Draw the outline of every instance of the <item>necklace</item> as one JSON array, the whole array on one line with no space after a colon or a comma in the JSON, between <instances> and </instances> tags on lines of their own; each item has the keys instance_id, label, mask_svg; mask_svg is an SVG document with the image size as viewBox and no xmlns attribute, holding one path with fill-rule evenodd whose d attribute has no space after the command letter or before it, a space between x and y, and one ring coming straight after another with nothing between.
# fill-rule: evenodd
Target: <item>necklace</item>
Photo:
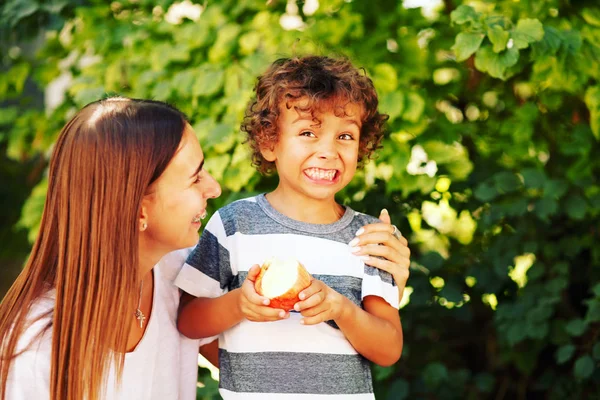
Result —
<instances>
[{"instance_id":1,"label":"necklace","mask_svg":"<svg viewBox=\"0 0 600 400\"><path fill-rule=\"evenodd\" d=\"M143 313L140 308L141 306L142 293L143 287L143 279L142 279L140 287L140 292L138 301L138 305L135 311L135 318L139 321L140 327L141 328L143 328L143 325L145 321L146 317Z\"/></svg>"}]
</instances>

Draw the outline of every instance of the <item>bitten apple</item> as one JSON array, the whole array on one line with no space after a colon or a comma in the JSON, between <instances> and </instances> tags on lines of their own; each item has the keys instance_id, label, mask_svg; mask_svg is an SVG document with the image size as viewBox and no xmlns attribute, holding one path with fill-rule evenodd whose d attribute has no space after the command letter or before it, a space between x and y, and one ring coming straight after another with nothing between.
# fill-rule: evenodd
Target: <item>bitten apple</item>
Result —
<instances>
[{"instance_id":1,"label":"bitten apple","mask_svg":"<svg viewBox=\"0 0 600 400\"><path fill-rule=\"evenodd\" d=\"M294 259L282 260L274 258L266 261L262 266L261 270L255 282L255 289L257 293L270 299L270 307L281 309L288 311L292 309L295 303L299 301L298 294L304 289L310 285L312 277L300 262Z\"/></svg>"}]
</instances>

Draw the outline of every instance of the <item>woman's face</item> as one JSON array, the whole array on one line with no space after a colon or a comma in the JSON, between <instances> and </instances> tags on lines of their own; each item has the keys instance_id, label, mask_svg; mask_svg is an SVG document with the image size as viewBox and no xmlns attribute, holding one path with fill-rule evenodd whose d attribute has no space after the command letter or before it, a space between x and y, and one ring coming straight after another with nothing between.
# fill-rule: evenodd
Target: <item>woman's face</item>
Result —
<instances>
[{"instance_id":1,"label":"woman's face","mask_svg":"<svg viewBox=\"0 0 600 400\"><path fill-rule=\"evenodd\" d=\"M218 197L221 193L221 187L215 180L204 168L204 157L201 147L191 126L187 124L179 147L163 174L150 186L149 192L143 199L141 222L146 222L146 228L142 233L144 240L152 251L160 251L164 253L187 247L194 246L198 240L198 231L201 225L201 220L206 215L207 199Z\"/></svg>"}]
</instances>

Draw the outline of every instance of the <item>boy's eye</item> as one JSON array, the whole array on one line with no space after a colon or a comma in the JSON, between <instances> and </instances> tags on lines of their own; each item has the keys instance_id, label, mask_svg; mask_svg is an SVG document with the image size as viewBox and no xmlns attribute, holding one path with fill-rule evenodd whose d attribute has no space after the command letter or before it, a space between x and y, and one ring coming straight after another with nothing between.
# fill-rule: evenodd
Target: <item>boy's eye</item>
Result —
<instances>
[{"instance_id":1,"label":"boy's eye","mask_svg":"<svg viewBox=\"0 0 600 400\"><path fill-rule=\"evenodd\" d=\"M344 140L352 140L354 139L353 135L348 133L343 133L345 134L341 134L338 138Z\"/></svg>"},{"instance_id":2,"label":"boy's eye","mask_svg":"<svg viewBox=\"0 0 600 400\"><path fill-rule=\"evenodd\" d=\"M300 136L314 137L314 133L310 131L302 131L300 134Z\"/></svg>"},{"instance_id":3,"label":"boy's eye","mask_svg":"<svg viewBox=\"0 0 600 400\"><path fill-rule=\"evenodd\" d=\"M195 178L193 183L196 184L200 182L201 180L201 173L198 173Z\"/></svg>"}]
</instances>

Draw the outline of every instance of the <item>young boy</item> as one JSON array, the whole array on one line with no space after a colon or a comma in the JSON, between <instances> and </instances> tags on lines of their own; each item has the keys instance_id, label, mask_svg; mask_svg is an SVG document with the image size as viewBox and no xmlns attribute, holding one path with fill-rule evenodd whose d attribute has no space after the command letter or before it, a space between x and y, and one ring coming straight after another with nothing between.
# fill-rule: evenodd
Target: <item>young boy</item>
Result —
<instances>
[{"instance_id":1,"label":"young boy","mask_svg":"<svg viewBox=\"0 0 600 400\"><path fill-rule=\"evenodd\" d=\"M371 80L344 59L311 56L277 60L258 80L255 99L251 105L242 128L248 135L255 164L262 173L276 171L280 182L273 192L237 201L219 210L208 223L199 242L176 279L179 288L199 298L181 304L178 326L183 335L192 337L219 336L220 392L224 399L313 399L325 394L329 398L374 399L369 361L389 366L399 360L403 344L402 330L398 313L399 293L389 273L367 265L357 249L355 235L363 226L379 220L338 204L334 196L351 181L358 165L378 147L383 135L382 128L387 116L377 112L378 100ZM273 257L284 259L294 258L301 262L314 278L310 286L299 294L300 300L291 312L268 307L269 300L257 294L254 287L260 264Z\"/></svg>"}]
</instances>

